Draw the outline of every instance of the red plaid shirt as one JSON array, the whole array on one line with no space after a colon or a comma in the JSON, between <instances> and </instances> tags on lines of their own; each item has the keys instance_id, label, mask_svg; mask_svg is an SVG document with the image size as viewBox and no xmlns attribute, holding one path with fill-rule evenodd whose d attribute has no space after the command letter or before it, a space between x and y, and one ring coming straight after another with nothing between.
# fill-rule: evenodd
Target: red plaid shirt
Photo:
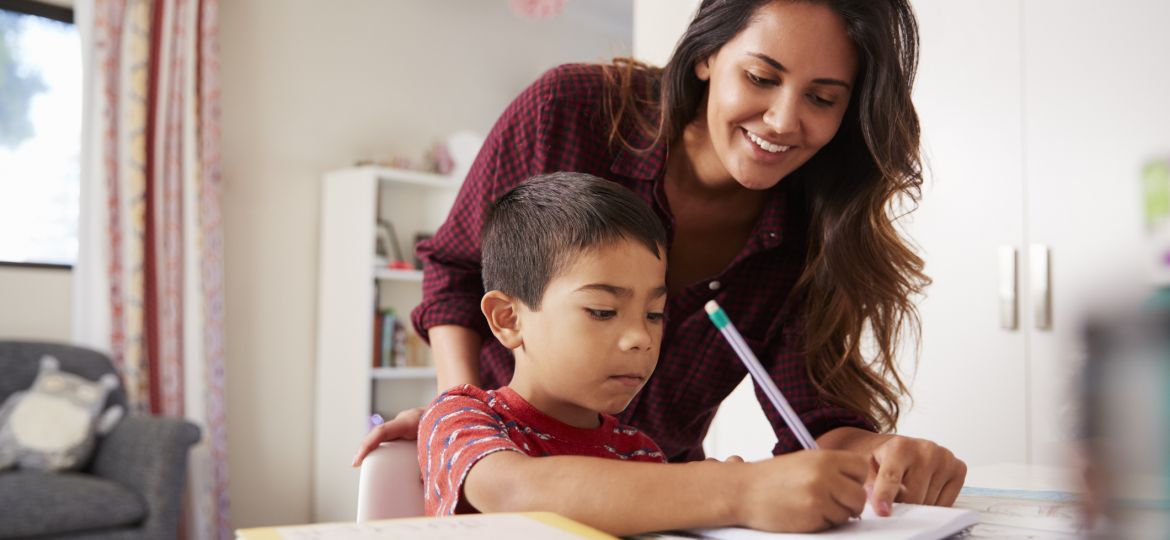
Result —
<instances>
[{"instance_id":1,"label":"red plaid shirt","mask_svg":"<svg viewBox=\"0 0 1170 540\"><path fill-rule=\"evenodd\" d=\"M822 400L807 375L800 345L803 337L799 303L790 293L805 261L807 220L800 205L790 202L783 181L768 192L768 201L746 245L726 269L669 297L660 359L655 373L618 419L653 437L671 461L703 459L702 441L719 404L747 374L744 366L707 317L702 306L713 298L720 303L814 436L844 425L873 430L860 414ZM510 351L498 343L490 332L478 306L484 292L481 275L479 238L485 205L531 176L558 171L585 172L620 183L651 205L673 238L674 222L663 188L666 150L664 143L641 155L608 143L609 123L600 106L605 82L598 65L564 65L549 71L519 95L497 121L475 161L447 219L432 239L419 245L418 253L425 265L423 302L411 313L414 326L425 339L429 327L452 324L475 329L485 338L480 359L481 385L488 390L509 384L514 366ZM779 439L774 454L798 450L800 445L758 387L755 392ZM637 147L644 147L652 141L625 125L622 134Z\"/></svg>"}]
</instances>

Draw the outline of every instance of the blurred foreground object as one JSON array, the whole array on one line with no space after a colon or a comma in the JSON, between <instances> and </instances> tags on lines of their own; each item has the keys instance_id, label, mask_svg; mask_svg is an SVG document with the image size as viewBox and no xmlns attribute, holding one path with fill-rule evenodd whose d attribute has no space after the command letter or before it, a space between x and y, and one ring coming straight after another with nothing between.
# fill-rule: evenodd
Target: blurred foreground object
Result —
<instances>
[{"instance_id":1,"label":"blurred foreground object","mask_svg":"<svg viewBox=\"0 0 1170 540\"><path fill-rule=\"evenodd\" d=\"M1146 305L1127 314L1090 320L1086 328L1088 355L1084 380L1085 398L1084 424L1088 465L1086 469L1089 509L1103 515L1110 538L1170 538L1170 286L1163 286L1149 300Z\"/></svg>"}]
</instances>

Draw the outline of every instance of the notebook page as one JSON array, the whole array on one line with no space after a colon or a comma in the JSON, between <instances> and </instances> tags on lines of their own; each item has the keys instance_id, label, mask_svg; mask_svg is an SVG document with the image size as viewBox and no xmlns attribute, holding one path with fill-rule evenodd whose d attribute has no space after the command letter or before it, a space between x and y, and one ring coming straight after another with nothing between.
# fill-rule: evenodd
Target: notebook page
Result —
<instances>
[{"instance_id":1,"label":"notebook page","mask_svg":"<svg viewBox=\"0 0 1170 540\"><path fill-rule=\"evenodd\" d=\"M890 517L878 517L868 505L860 518L838 527L812 534L771 533L741 528L692 529L683 534L696 535L700 538L722 540L843 539L888 540L935 540L948 537L976 524L979 519L979 513L969 510L931 506L904 504L896 504Z\"/></svg>"}]
</instances>

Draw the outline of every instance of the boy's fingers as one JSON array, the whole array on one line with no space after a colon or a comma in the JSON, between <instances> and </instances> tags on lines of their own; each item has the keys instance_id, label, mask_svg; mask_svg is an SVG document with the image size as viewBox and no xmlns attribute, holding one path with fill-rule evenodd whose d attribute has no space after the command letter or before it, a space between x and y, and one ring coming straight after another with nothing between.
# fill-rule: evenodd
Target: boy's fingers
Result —
<instances>
[{"instance_id":1,"label":"boy's fingers","mask_svg":"<svg viewBox=\"0 0 1170 540\"><path fill-rule=\"evenodd\" d=\"M848 451L830 450L816 450L816 452L824 452L826 456L830 457L832 466L838 470L845 477L859 484L864 483L871 474L870 465L870 460L863 455Z\"/></svg>"},{"instance_id":2,"label":"boy's fingers","mask_svg":"<svg viewBox=\"0 0 1170 540\"><path fill-rule=\"evenodd\" d=\"M857 484L851 481L843 482L837 489L832 492L832 497L836 503L847 510L850 517L858 516L863 512L869 493L868 488L858 489Z\"/></svg>"}]
</instances>

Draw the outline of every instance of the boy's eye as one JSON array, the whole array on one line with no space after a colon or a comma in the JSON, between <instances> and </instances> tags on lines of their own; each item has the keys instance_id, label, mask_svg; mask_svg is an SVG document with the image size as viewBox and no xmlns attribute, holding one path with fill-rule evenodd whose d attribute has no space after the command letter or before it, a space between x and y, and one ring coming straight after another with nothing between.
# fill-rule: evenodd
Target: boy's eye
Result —
<instances>
[{"instance_id":1,"label":"boy's eye","mask_svg":"<svg viewBox=\"0 0 1170 540\"><path fill-rule=\"evenodd\" d=\"M746 71L746 76L750 82L758 86L774 86L778 84L778 81L758 76L750 71Z\"/></svg>"},{"instance_id":2,"label":"boy's eye","mask_svg":"<svg viewBox=\"0 0 1170 540\"><path fill-rule=\"evenodd\" d=\"M654 322L660 322L664 320L664 312L648 312L647 315L647 320Z\"/></svg>"},{"instance_id":3,"label":"boy's eye","mask_svg":"<svg viewBox=\"0 0 1170 540\"><path fill-rule=\"evenodd\" d=\"M598 320L607 320L612 318L617 315L615 310L606 310L594 309L586 308L585 311L588 312L591 317Z\"/></svg>"}]
</instances>

